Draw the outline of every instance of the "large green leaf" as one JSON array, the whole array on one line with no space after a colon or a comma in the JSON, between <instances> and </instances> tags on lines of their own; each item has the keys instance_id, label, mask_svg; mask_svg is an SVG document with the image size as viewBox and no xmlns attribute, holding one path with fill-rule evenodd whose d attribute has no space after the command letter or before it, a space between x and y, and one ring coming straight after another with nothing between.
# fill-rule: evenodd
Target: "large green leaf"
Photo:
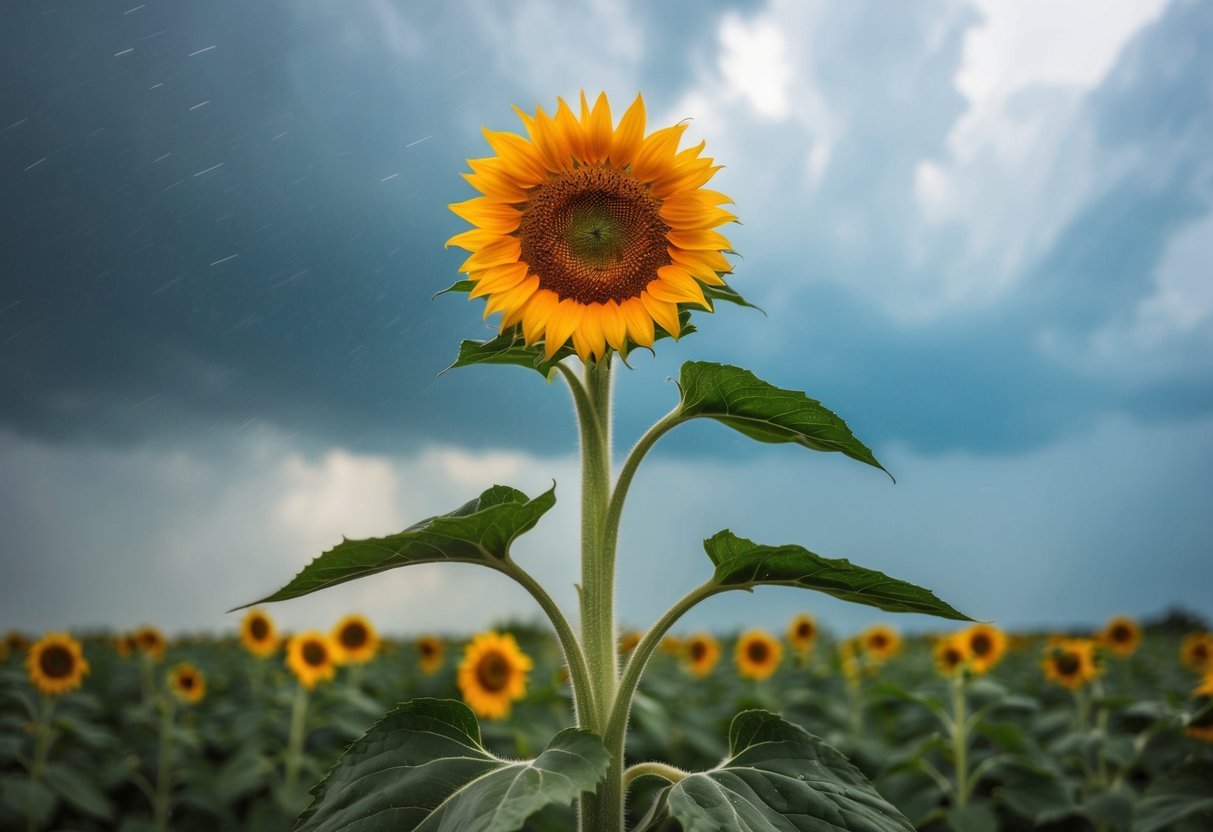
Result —
<instances>
[{"instance_id":1,"label":"large green leaf","mask_svg":"<svg viewBox=\"0 0 1213 832\"><path fill-rule=\"evenodd\" d=\"M1179 826L1182 821L1198 819L1207 825L1196 825L1192 828L1206 829L1213 828L1213 791L1209 788L1213 780L1213 760L1191 760L1168 772L1150 785L1143 797L1137 804L1132 826L1133 832L1162 832Z\"/></svg>"},{"instance_id":2,"label":"large green leaf","mask_svg":"<svg viewBox=\"0 0 1213 832\"><path fill-rule=\"evenodd\" d=\"M792 586L820 591L842 600L874 607L887 611L923 613L956 620L973 620L935 596L931 591L888 576L881 572L853 565L848 560L825 558L797 545L769 546L755 543L724 530L704 541L704 548L716 568L714 578L717 585L730 588L748 588L759 585L777 585Z\"/></svg>"},{"instance_id":3,"label":"large green leaf","mask_svg":"<svg viewBox=\"0 0 1213 832\"><path fill-rule=\"evenodd\" d=\"M736 715L729 730L730 758L713 770L689 775L662 792L636 832L671 828L674 820L687 832L814 832L829 830L848 830L868 832L913 832L913 825L875 790L872 784L838 751L803 729L770 712L755 710Z\"/></svg>"},{"instance_id":4,"label":"large green leaf","mask_svg":"<svg viewBox=\"0 0 1213 832\"><path fill-rule=\"evenodd\" d=\"M714 419L758 441L774 443L794 443L816 451L838 452L887 472L868 448L854 436L844 420L802 392L781 389L757 378L752 372L735 366L696 361L683 363L680 374L681 414L686 419L702 417Z\"/></svg>"},{"instance_id":5,"label":"large green leaf","mask_svg":"<svg viewBox=\"0 0 1213 832\"><path fill-rule=\"evenodd\" d=\"M420 699L395 708L350 746L327 776L312 789L314 800L300 817L297 830L346 830L356 832L507 832L521 829L529 816L550 805L571 803L581 792L594 791L610 759L599 737L578 728L561 731L534 760L514 761L498 758L483 747L476 718L464 704L452 700Z\"/></svg>"},{"instance_id":6,"label":"large green leaf","mask_svg":"<svg viewBox=\"0 0 1213 832\"><path fill-rule=\"evenodd\" d=\"M395 535L361 540L345 540L312 561L287 585L273 594L244 606L292 599L341 583L406 565L437 562L496 562L504 559L513 540L530 529L555 503L554 487L534 499L511 487L496 485L483 492L478 498L447 514L426 519Z\"/></svg>"}]
</instances>

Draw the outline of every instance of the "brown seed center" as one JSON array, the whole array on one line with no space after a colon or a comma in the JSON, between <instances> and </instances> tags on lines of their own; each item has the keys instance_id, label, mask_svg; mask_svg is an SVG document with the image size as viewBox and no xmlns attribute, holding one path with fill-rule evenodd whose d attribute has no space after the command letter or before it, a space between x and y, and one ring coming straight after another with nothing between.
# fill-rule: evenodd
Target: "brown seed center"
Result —
<instances>
[{"instance_id":1,"label":"brown seed center","mask_svg":"<svg viewBox=\"0 0 1213 832\"><path fill-rule=\"evenodd\" d=\"M1054 656L1055 667L1062 676L1072 676L1078 673L1081 663L1077 655L1069 652L1064 652Z\"/></svg>"},{"instance_id":2,"label":"brown seed center","mask_svg":"<svg viewBox=\"0 0 1213 832\"><path fill-rule=\"evenodd\" d=\"M179 683L182 689L186 691L190 691L195 687L196 681L195 677L189 673L184 673L179 678Z\"/></svg>"},{"instance_id":3,"label":"brown seed center","mask_svg":"<svg viewBox=\"0 0 1213 832\"><path fill-rule=\"evenodd\" d=\"M365 645L368 640L368 633L365 627L359 623L350 623L343 628L341 632L341 641L343 646L350 649L356 649Z\"/></svg>"},{"instance_id":4,"label":"brown seed center","mask_svg":"<svg viewBox=\"0 0 1213 832\"><path fill-rule=\"evenodd\" d=\"M764 641L755 640L748 643L746 649L746 654L749 660L756 664L764 664L768 659L770 655L770 649L767 643Z\"/></svg>"},{"instance_id":5,"label":"brown seed center","mask_svg":"<svg viewBox=\"0 0 1213 832\"><path fill-rule=\"evenodd\" d=\"M1125 643L1131 641L1131 634L1129 628L1121 623L1113 627L1110 634L1113 641L1117 643Z\"/></svg>"},{"instance_id":6,"label":"brown seed center","mask_svg":"<svg viewBox=\"0 0 1213 832\"><path fill-rule=\"evenodd\" d=\"M869 642L872 648L879 650L884 649L888 644L888 639L886 635L882 633L878 633L871 636Z\"/></svg>"},{"instance_id":7,"label":"brown seed center","mask_svg":"<svg viewBox=\"0 0 1213 832\"><path fill-rule=\"evenodd\" d=\"M977 633L970 639L970 646L974 654L980 657L986 656L993 649L993 644L989 635L985 633Z\"/></svg>"},{"instance_id":8,"label":"brown seed center","mask_svg":"<svg viewBox=\"0 0 1213 832\"><path fill-rule=\"evenodd\" d=\"M437 648L434 643L427 641L422 641L418 643L419 651L423 657L428 658L436 654Z\"/></svg>"},{"instance_id":9,"label":"brown seed center","mask_svg":"<svg viewBox=\"0 0 1213 832\"><path fill-rule=\"evenodd\" d=\"M693 662L701 662L706 656L708 651L708 647L706 643L697 639L690 644L690 655Z\"/></svg>"},{"instance_id":10,"label":"brown seed center","mask_svg":"<svg viewBox=\"0 0 1213 832\"><path fill-rule=\"evenodd\" d=\"M302 657L306 664L313 667L323 667L327 662L328 658L326 648L318 642L310 641L304 644L301 651Z\"/></svg>"},{"instance_id":11,"label":"brown seed center","mask_svg":"<svg viewBox=\"0 0 1213 832\"><path fill-rule=\"evenodd\" d=\"M63 646L57 645L52 645L43 650L39 658L39 666L44 676L53 679L62 679L70 676L75 668L75 657L73 653Z\"/></svg>"},{"instance_id":12,"label":"brown seed center","mask_svg":"<svg viewBox=\"0 0 1213 832\"><path fill-rule=\"evenodd\" d=\"M661 202L647 187L625 172L609 167L584 166L552 176L532 193L520 222L521 261L527 264L531 273L539 277L540 287L554 292L562 299L570 298L584 304L633 299L656 277L657 269L671 263L666 235L670 228L659 216Z\"/></svg>"},{"instance_id":13,"label":"brown seed center","mask_svg":"<svg viewBox=\"0 0 1213 832\"><path fill-rule=\"evenodd\" d=\"M476 666L476 677L481 687L486 691L492 693L499 693L506 688L511 676L511 666L507 659L500 653L495 651L490 651L481 657Z\"/></svg>"},{"instance_id":14,"label":"brown seed center","mask_svg":"<svg viewBox=\"0 0 1213 832\"><path fill-rule=\"evenodd\" d=\"M802 622L797 626L796 633L799 639L806 640L813 635L813 628L811 624L807 622Z\"/></svg>"},{"instance_id":15,"label":"brown seed center","mask_svg":"<svg viewBox=\"0 0 1213 832\"><path fill-rule=\"evenodd\" d=\"M269 633L269 625L265 619L258 617L251 620L249 628L250 633L254 640L259 642L267 640Z\"/></svg>"}]
</instances>

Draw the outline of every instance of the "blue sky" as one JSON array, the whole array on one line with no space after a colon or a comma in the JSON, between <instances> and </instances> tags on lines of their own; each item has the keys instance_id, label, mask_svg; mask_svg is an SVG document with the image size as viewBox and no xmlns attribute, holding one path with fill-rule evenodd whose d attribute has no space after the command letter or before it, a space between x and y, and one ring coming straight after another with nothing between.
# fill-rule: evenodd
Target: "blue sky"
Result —
<instances>
[{"instance_id":1,"label":"blue sky","mask_svg":"<svg viewBox=\"0 0 1213 832\"><path fill-rule=\"evenodd\" d=\"M768 314L730 308L696 318L701 332L621 373L616 407L621 448L676 400L668 380L688 358L743 364L773 383L805 390L843 415L899 481L835 457L754 445L716 425L686 426L660 444L625 516L619 600L623 620L640 627L707 574L699 541L725 526L764 543L794 542L929 586L960 608L1007 626L1090 626L1119 611L1148 616L1176 603L1213 615L1206 583L1213 487L1213 95L1205 79L1213 50L1213 8L1198 2L1019 2L650 4L620 0L580 3L219 2L193 6L130 0L57 8L22 5L0 12L6 83L0 87L0 182L6 195L0 314L0 520L7 532L0 627L161 626L212 630L234 624L222 611L272 590L339 537L385 534L460 504L496 481L536 492L557 479L559 506L516 552L570 606L576 577L576 444L566 392L518 369L465 369L436 378L463 338L488 336L478 303L430 296L454 280L461 255L441 243L465 225L444 206L472 194L458 175L468 158L489 153L479 128L519 129L513 111L605 89L619 111L640 90L653 126L691 118L688 135L725 166L713 183L737 201L735 286ZM522 593L468 567L421 567L272 608L290 626L326 626L347 609L364 609L390 631L469 630L533 612ZM686 626L779 626L803 607L845 632L878 615L791 590L713 599Z\"/></svg>"}]
</instances>

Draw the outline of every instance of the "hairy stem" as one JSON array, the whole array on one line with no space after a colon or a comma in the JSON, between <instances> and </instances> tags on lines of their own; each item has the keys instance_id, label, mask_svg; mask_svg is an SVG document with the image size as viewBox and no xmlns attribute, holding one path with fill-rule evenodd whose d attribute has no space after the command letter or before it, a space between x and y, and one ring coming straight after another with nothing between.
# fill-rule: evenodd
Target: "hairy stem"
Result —
<instances>
[{"instance_id":1,"label":"hairy stem","mask_svg":"<svg viewBox=\"0 0 1213 832\"><path fill-rule=\"evenodd\" d=\"M688 776L689 772L662 762L651 761L632 765L623 772L623 786L625 793L632 783L637 779L644 776L655 776L663 779L671 783L676 783Z\"/></svg>"}]
</instances>

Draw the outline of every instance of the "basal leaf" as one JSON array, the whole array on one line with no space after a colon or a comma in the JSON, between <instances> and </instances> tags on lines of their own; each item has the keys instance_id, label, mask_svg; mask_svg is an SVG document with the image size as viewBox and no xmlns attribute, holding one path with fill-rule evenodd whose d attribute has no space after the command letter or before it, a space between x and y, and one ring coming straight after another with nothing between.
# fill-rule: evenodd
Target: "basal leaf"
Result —
<instances>
[{"instance_id":1,"label":"basal leaf","mask_svg":"<svg viewBox=\"0 0 1213 832\"><path fill-rule=\"evenodd\" d=\"M554 487L533 500L512 487L496 485L453 512L424 520L395 535L361 540L346 540L316 558L282 589L262 599L243 606L291 599L341 583L406 565L446 561L463 562L492 562L504 559L513 540L530 529L555 503Z\"/></svg>"},{"instance_id":2,"label":"basal leaf","mask_svg":"<svg viewBox=\"0 0 1213 832\"><path fill-rule=\"evenodd\" d=\"M759 585L784 585L816 590L846 601L867 605L891 612L910 612L934 615L955 620L973 620L938 598L930 591L873 570L853 565L848 560L825 558L797 545L768 546L756 543L724 530L704 541L704 549L716 567L714 579L720 587L747 588Z\"/></svg>"},{"instance_id":3,"label":"basal leaf","mask_svg":"<svg viewBox=\"0 0 1213 832\"><path fill-rule=\"evenodd\" d=\"M853 435L844 420L802 392L781 389L759 379L747 370L729 365L694 361L683 364L680 375L681 413L686 419L702 417L714 419L758 441L773 443L794 443L816 451L838 452L887 472L868 448Z\"/></svg>"},{"instance_id":4,"label":"basal leaf","mask_svg":"<svg viewBox=\"0 0 1213 832\"><path fill-rule=\"evenodd\" d=\"M869 781L840 752L796 725L765 711L745 711L733 719L729 735L730 757L714 770L690 775L663 791L636 832L649 832L669 828L672 819L686 832L814 832L821 830L847 830L867 832L911 832L915 827L876 791Z\"/></svg>"},{"instance_id":5,"label":"basal leaf","mask_svg":"<svg viewBox=\"0 0 1213 832\"><path fill-rule=\"evenodd\" d=\"M550 805L571 803L583 791L594 791L610 760L598 736L580 729L561 730L534 760L512 761L498 758L483 747L476 718L464 704L452 700L418 699L395 708L348 748L328 775L312 789L313 802L298 819L297 831L345 830L355 832L512 832L522 828L529 816Z\"/></svg>"}]
</instances>

